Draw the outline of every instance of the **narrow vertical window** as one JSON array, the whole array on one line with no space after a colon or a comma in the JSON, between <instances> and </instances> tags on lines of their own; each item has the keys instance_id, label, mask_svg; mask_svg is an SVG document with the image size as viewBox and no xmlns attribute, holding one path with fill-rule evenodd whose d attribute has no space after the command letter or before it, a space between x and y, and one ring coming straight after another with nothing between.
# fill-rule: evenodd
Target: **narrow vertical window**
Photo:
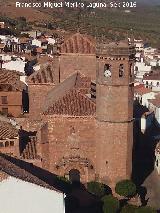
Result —
<instances>
[{"instance_id":1,"label":"narrow vertical window","mask_svg":"<svg viewBox=\"0 0 160 213\"><path fill-rule=\"evenodd\" d=\"M148 81L146 81L146 88L148 88Z\"/></svg>"},{"instance_id":2,"label":"narrow vertical window","mask_svg":"<svg viewBox=\"0 0 160 213\"><path fill-rule=\"evenodd\" d=\"M119 77L123 77L124 75L124 65L122 64L120 64L119 69Z\"/></svg>"},{"instance_id":3,"label":"narrow vertical window","mask_svg":"<svg viewBox=\"0 0 160 213\"><path fill-rule=\"evenodd\" d=\"M110 78L112 74L111 71L111 65L109 64L105 64L104 67L104 76L108 78L109 76Z\"/></svg>"}]
</instances>

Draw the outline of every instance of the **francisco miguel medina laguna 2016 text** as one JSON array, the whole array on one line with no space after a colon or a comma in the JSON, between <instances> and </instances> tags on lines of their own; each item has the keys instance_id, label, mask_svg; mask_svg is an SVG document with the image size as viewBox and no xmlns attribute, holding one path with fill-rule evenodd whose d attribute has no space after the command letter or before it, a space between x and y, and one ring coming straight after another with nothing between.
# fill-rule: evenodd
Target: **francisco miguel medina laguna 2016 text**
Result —
<instances>
[{"instance_id":1,"label":"francisco miguel medina laguna 2016 text","mask_svg":"<svg viewBox=\"0 0 160 213\"><path fill-rule=\"evenodd\" d=\"M131 1L122 2L118 3L113 1L109 3L101 2L90 2L86 3L80 2L67 2L68 1L64 2L30 2L16 2L16 7L29 8L61 8L65 6L65 7L76 8L80 7L82 8L86 7L91 8L109 8L107 7L114 8L121 8L119 7L126 8L133 8L137 6L137 5L136 1L131 2Z\"/></svg>"}]
</instances>

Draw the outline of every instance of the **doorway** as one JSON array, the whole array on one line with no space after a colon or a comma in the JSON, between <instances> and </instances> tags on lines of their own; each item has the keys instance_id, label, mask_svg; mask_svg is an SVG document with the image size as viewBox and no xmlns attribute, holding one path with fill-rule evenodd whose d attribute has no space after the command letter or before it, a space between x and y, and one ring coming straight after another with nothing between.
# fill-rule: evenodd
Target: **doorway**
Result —
<instances>
[{"instance_id":1,"label":"doorway","mask_svg":"<svg viewBox=\"0 0 160 213\"><path fill-rule=\"evenodd\" d=\"M80 172L76 169L71 169L69 172L69 180L72 182L80 182Z\"/></svg>"}]
</instances>

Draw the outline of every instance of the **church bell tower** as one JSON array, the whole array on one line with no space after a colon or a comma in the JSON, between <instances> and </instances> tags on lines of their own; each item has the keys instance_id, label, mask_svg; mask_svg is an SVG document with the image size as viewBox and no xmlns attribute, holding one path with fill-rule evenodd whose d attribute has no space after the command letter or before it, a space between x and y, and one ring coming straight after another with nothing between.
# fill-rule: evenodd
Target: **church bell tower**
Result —
<instances>
[{"instance_id":1,"label":"church bell tower","mask_svg":"<svg viewBox=\"0 0 160 213\"><path fill-rule=\"evenodd\" d=\"M132 169L132 157L133 135L133 99L134 91L133 93L134 81L133 65L134 55L134 48L130 47L127 42L122 42L118 43L113 43L100 45L97 49L97 68L96 91L96 119L97 127L96 150L96 173L99 180L109 185L114 186L117 181L124 179L130 178Z\"/></svg>"}]
</instances>

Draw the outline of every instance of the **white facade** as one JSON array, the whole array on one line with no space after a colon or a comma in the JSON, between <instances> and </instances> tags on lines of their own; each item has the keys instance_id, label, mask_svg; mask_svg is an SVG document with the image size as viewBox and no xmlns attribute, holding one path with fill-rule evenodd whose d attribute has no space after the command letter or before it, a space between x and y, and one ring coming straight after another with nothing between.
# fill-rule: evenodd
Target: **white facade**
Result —
<instances>
[{"instance_id":1,"label":"white facade","mask_svg":"<svg viewBox=\"0 0 160 213\"><path fill-rule=\"evenodd\" d=\"M160 91L160 80L156 79L158 80L149 80L143 79L143 82L146 88L151 88L153 92L154 91L157 92L155 91Z\"/></svg>"},{"instance_id":2,"label":"white facade","mask_svg":"<svg viewBox=\"0 0 160 213\"><path fill-rule=\"evenodd\" d=\"M53 38L47 38L45 39L49 42L47 43L54 45L55 43L55 39Z\"/></svg>"},{"instance_id":3,"label":"white facade","mask_svg":"<svg viewBox=\"0 0 160 213\"><path fill-rule=\"evenodd\" d=\"M135 99L137 99L141 105L142 105L148 108L149 104L149 99L155 99L156 93L152 92L148 92L150 93L141 94L135 93L134 97L135 95Z\"/></svg>"},{"instance_id":4,"label":"white facade","mask_svg":"<svg viewBox=\"0 0 160 213\"><path fill-rule=\"evenodd\" d=\"M35 38L38 36L41 36L41 32L37 31L22 31L21 34L29 34L30 37Z\"/></svg>"},{"instance_id":5,"label":"white facade","mask_svg":"<svg viewBox=\"0 0 160 213\"><path fill-rule=\"evenodd\" d=\"M144 49L144 45L142 40L134 40L134 44L137 51L142 51Z\"/></svg>"},{"instance_id":6,"label":"white facade","mask_svg":"<svg viewBox=\"0 0 160 213\"><path fill-rule=\"evenodd\" d=\"M32 42L33 47L34 46L41 47L42 46L42 42L41 41L37 39L33 39Z\"/></svg>"},{"instance_id":7,"label":"white facade","mask_svg":"<svg viewBox=\"0 0 160 213\"><path fill-rule=\"evenodd\" d=\"M148 47L149 48L144 48L144 55L155 54L155 53L157 49L156 48Z\"/></svg>"},{"instance_id":8,"label":"white facade","mask_svg":"<svg viewBox=\"0 0 160 213\"><path fill-rule=\"evenodd\" d=\"M0 182L0 212L3 213L63 213L65 212L64 205L64 197L63 193L62 193L52 190L47 189L34 184L23 181L13 177L10 177Z\"/></svg>"},{"instance_id":9,"label":"white facade","mask_svg":"<svg viewBox=\"0 0 160 213\"><path fill-rule=\"evenodd\" d=\"M150 72L152 69L152 67L147 65L143 62L136 62L134 68L134 72L136 76L137 79L142 79L145 74Z\"/></svg>"},{"instance_id":10,"label":"white facade","mask_svg":"<svg viewBox=\"0 0 160 213\"><path fill-rule=\"evenodd\" d=\"M26 61L25 63L23 60L18 60L14 61L10 61L2 64L2 68L9 70L13 70L17 71L22 72L24 73L24 69L25 65Z\"/></svg>"}]
</instances>

